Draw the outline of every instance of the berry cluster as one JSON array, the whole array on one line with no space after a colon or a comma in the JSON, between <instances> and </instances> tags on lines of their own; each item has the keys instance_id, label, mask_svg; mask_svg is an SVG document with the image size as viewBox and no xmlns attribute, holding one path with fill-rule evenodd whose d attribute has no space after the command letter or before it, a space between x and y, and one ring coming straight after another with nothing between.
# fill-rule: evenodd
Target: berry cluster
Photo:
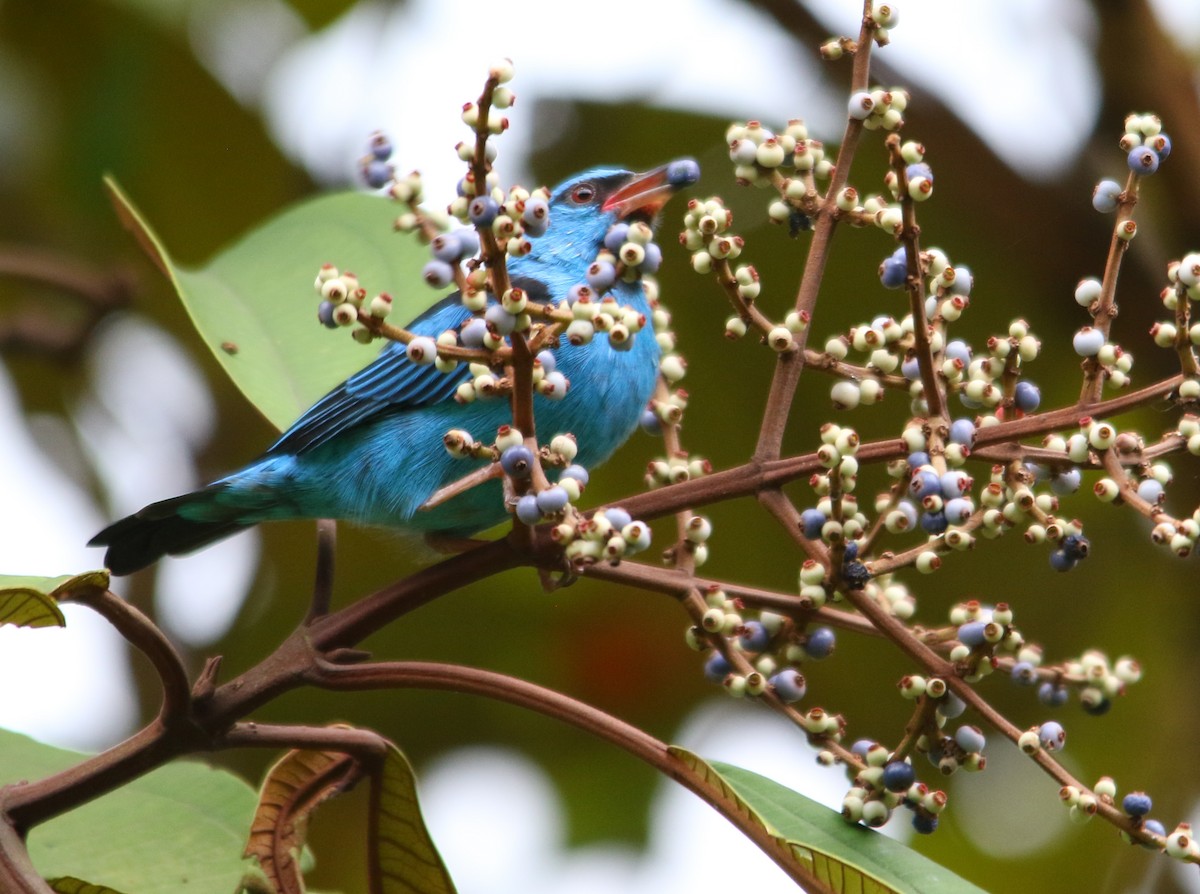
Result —
<instances>
[{"instance_id":1,"label":"berry cluster","mask_svg":"<svg viewBox=\"0 0 1200 894\"><path fill-rule=\"evenodd\" d=\"M625 557L647 549L652 541L649 526L632 518L629 513L618 507L602 509L587 516L575 507L590 479L587 470L573 462L577 453L575 437L569 434L557 434L535 454L520 431L509 425L503 425L490 445L477 442L469 432L457 428L444 435L444 447L455 458L487 459L496 462L508 481L513 492L524 490L513 502L515 518L523 524L532 526L546 521L553 525L549 535L565 550L565 557L575 566L601 561L616 563ZM555 483L543 480L539 489L533 478L545 468L558 469Z\"/></svg>"},{"instance_id":2,"label":"berry cluster","mask_svg":"<svg viewBox=\"0 0 1200 894\"><path fill-rule=\"evenodd\" d=\"M825 626L802 626L784 615L764 610L749 609L740 599L731 597L718 587L711 587L705 595L705 610L697 624L686 630L686 641L691 648L705 653L704 675L713 682L721 685L734 697L759 696L769 692L786 704L803 700L807 689L802 667L804 661L818 661L830 657L836 646L836 634L832 628ZM707 536L707 520L694 515L688 527Z\"/></svg>"},{"instance_id":3,"label":"berry cluster","mask_svg":"<svg viewBox=\"0 0 1200 894\"><path fill-rule=\"evenodd\" d=\"M833 219L880 230L897 241L877 268L881 286L904 294L905 310L871 316L815 348L808 347L815 288L784 311L770 312L771 298L755 267L741 258L750 248L734 230L733 214L718 196L690 202L680 237L696 272L715 279L735 311L724 324L727 338L756 334L770 349L832 376L831 404L844 413L879 404L889 391L907 394L900 439L864 445L851 425L825 424L816 451L793 462L806 469L816 500L804 509L781 497L763 501L792 531L804 553L795 608L780 617L778 600L757 606L752 593L732 599L719 587L694 609L688 642L707 653L705 674L735 695L762 695L804 728L824 764L844 764L851 782L843 807L848 820L880 826L901 803L910 808L919 831L933 831L946 797L919 782L911 755L924 753L940 773L984 769L984 736L973 724L946 730L946 722L971 708L1027 753L1053 754L1065 746L1065 727L1053 718L1022 732L997 714L970 688L997 670L1036 693L1043 706L1060 709L1074 690L1085 713L1103 715L1142 673L1135 660L1088 650L1078 658L1046 664L1042 650L1013 626L1011 605L965 602L952 608L949 627L906 627L918 610L917 598L900 577L906 569L932 573L947 559L1018 527L1027 543L1048 545L1050 567L1067 572L1092 552L1081 521L1059 515L1059 499L1080 489L1088 472L1100 472L1093 489L1101 500L1128 504L1153 522L1151 537L1182 557L1190 553L1200 532L1200 508L1191 518L1171 518L1162 507L1173 474L1162 456L1185 449L1200 456L1200 416L1189 413L1155 445L1117 427L1108 417L1132 401L1101 398L1105 388L1128 392L1134 357L1110 338L1120 258L1136 232L1133 210L1139 185L1170 153L1171 143L1153 114L1129 117L1121 143L1130 172L1125 186L1104 180L1095 189L1094 206L1117 217L1105 277L1080 281L1073 297L1092 319L1071 340L1083 361L1082 412L1047 410L1026 368L1041 354L1042 341L1022 318L980 343L951 334L978 291L971 269L920 243L915 211L933 192L934 171L920 142L886 136L889 164L880 192L863 196L798 118L776 133L756 120L732 125L725 135L737 184L768 189L768 216L796 235ZM843 748L846 720L817 706L802 712L791 706L810 697L800 667L806 633L820 621L854 629L862 614L888 637L903 639L908 655L926 655L924 671L901 680L900 693L915 702L913 719L894 749L868 739ZM1176 351L1184 375L1169 397L1186 407L1200 401L1200 324L1191 323L1191 302L1200 297L1200 251L1170 264L1162 302L1171 315L1150 332L1154 344ZM1185 828L1168 837L1159 823L1143 820L1150 800L1139 792L1126 798L1124 821L1114 811L1115 785L1102 780L1094 789L1064 784L1064 800L1080 821L1100 811L1139 843L1153 842L1188 860L1200 857ZM847 130L899 130L909 98L905 91L854 89L847 107ZM858 478L873 465L884 465L891 480L870 505L859 505ZM879 40L896 22L894 6L876 2L862 32ZM654 485L687 480L686 462L661 462L648 479ZM863 42L838 37L821 47L827 60L862 51Z\"/></svg>"}]
</instances>

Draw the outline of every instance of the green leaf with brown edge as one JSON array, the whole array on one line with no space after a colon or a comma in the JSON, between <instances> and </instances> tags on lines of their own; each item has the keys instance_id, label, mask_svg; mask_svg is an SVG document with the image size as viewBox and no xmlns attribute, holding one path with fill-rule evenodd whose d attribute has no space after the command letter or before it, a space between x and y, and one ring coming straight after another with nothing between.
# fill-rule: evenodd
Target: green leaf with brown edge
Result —
<instances>
[{"instance_id":1,"label":"green leaf with brown edge","mask_svg":"<svg viewBox=\"0 0 1200 894\"><path fill-rule=\"evenodd\" d=\"M336 752L297 749L288 752L269 769L261 787L248 841L245 848L245 855L256 859L261 875L269 890L285 894L303 894L305 887L300 857L304 851L308 821L313 812L322 802L347 790L359 779L363 771L360 762L352 756Z\"/></svg>"},{"instance_id":2,"label":"green leaf with brown edge","mask_svg":"<svg viewBox=\"0 0 1200 894\"><path fill-rule=\"evenodd\" d=\"M65 876L46 880L50 887L58 894L123 894L113 888L101 885L95 885L74 877Z\"/></svg>"},{"instance_id":3,"label":"green leaf with brown edge","mask_svg":"<svg viewBox=\"0 0 1200 894\"><path fill-rule=\"evenodd\" d=\"M7 624L26 627L65 627L65 619L57 603L61 600L69 600L72 591L82 587L108 588L110 578L106 569L54 577L14 576L0 575L0 626Z\"/></svg>"},{"instance_id":4,"label":"green leaf with brown edge","mask_svg":"<svg viewBox=\"0 0 1200 894\"><path fill-rule=\"evenodd\" d=\"M316 322L318 299L312 285L319 268L327 262L355 273L369 293L386 291L393 295L393 320L406 324L440 298L420 277L429 252L413 236L396 234L393 225L399 207L383 197L351 192L322 195L291 206L234 242L199 269L176 265L162 241L112 178L104 180L119 217L175 288L202 339L245 396L276 428L285 429L319 397L372 360L379 348L355 343L347 330L330 331Z\"/></svg>"},{"instance_id":5,"label":"green leaf with brown edge","mask_svg":"<svg viewBox=\"0 0 1200 894\"><path fill-rule=\"evenodd\" d=\"M0 626L9 624L20 627L62 627L66 625L65 618L56 601L49 595L35 588L2 586L0 590Z\"/></svg>"},{"instance_id":6,"label":"green leaf with brown edge","mask_svg":"<svg viewBox=\"0 0 1200 894\"><path fill-rule=\"evenodd\" d=\"M764 827L790 844L795 855L814 874L839 894L974 894L987 894L983 890L907 847L873 830L846 823L840 814L761 775L721 762L708 762L681 748L671 747L670 752L696 771L711 779L715 776L732 790L739 803L751 811Z\"/></svg>"},{"instance_id":7,"label":"green leaf with brown edge","mask_svg":"<svg viewBox=\"0 0 1200 894\"><path fill-rule=\"evenodd\" d=\"M417 797L415 775L405 755L391 743L381 773L372 778L368 839L371 894L455 894L455 887L424 823Z\"/></svg>"},{"instance_id":8,"label":"green leaf with brown edge","mask_svg":"<svg viewBox=\"0 0 1200 894\"><path fill-rule=\"evenodd\" d=\"M35 867L46 877L75 877L132 894L232 894L244 872L241 848L254 811L255 792L234 774L193 761L180 760L155 770L103 796L33 828L28 837L28 853ZM48 746L7 730L0 730L0 785L43 778L81 763L89 756Z\"/></svg>"}]
</instances>

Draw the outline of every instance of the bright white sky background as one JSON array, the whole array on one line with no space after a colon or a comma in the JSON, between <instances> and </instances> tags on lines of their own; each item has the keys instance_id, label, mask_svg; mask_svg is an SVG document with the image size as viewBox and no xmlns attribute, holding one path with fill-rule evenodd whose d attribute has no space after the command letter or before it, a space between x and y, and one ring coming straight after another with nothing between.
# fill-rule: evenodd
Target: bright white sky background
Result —
<instances>
[{"instance_id":1,"label":"bright white sky background","mask_svg":"<svg viewBox=\"0 0 1200 894\"><path fill-rule=\"evenodd\" d=\"M593 6L550 0L521 0L490 24L486 53L471 45L462 21L479 6L466 0L413 0L399 7L364 2L331 27L315 35L279 0L229 0L190 4L188 29L196 54L237 99L263 113L282 150L331 186L349 183L366 135L380 127L392 137L403 166L422 169L434 201L446 199L461 168L451 149L465 134L455 110L477 93L484 68L501 55L516 59L514 127L501 141L501 175L520 181L531 135L520 116L537 97L640 98L667 108L701 108L735 117L780 121L802 115L818 135L840 135L844 101L805 91L811 71L769 22L726 0L605 0L606 28L596 31ZM147 324L131 319L110 328L90 356L95 392L78 407L77 423L117 505L100 508L43 453L56 422L34 419L38 439L25 427L9 377L0 367L0 480L2 573L51 574L97 567L102 555L82 545L111 518L199 485L191 455L214 431L213 407L200 376L168 338ZM723 889L714 874L723 864L735 870L741 890L793 891L780 872L754 851L713 864L695 860L695 848L738 847L737 838L713 812L674 786L655 808L655 837L645 858L618 850L562 851L562 817L552 788L538 769L511 755L479 750L446 758L425 775L423 786L435 836L463 892L551 890L567 894ZM884 53L916 95L933 89L1005 156L1004 135L1037 131L1045 177L1070 164L1097 111L1098 94L1090 54L1095 27L1082 0L969 3L953 0L899 0L901 21ZM22 678L21 686L0 689L0 724L55 743L89 749L109 744L128 732L134 715L121 650L104 624L68 605L68 630L33 633L0 627L0 680ZM257 541L252 532L189 558L162 562L160 590L174 600L160 608L172 634L199 644L218 638L234 615L253 573ZM834 806L844 789L838 775L797 760L795 733L740 705L707 708L675 738L707 755L757 769ZM1016 852L1050 838L1053 829L1031 829L1039 814L1020 810L1021 827L1001 835L995 824L1009 811L960 809L958 823L986 816L988 841L1007 840ZM1200 2L1157 0L1159 14L1186 47L1200 45ZM833 34L855 31L859 5L854 0L814 2ZM951 794L957 799L1002 797L987 787L1002 775L989 772ZM462 810L461 799L491 790L498 800ZM1022 778L1005 773L1008 797L1021 798ZM225 606L212 599L217 574L227 582ZM525 802L523 824L513 824L510 797ZM0 102L0 129L20 126ZM205 599L190 590L188 580L204 580ZM479 860L484 839L502 849ZM715 47L727 74L713 74ZM162 401L147 401L146 388L161 389ZM488 865L488 876L471 877L471 867ZM462 46L458 61L445 50Z\"/></svg>"}]
</instances>

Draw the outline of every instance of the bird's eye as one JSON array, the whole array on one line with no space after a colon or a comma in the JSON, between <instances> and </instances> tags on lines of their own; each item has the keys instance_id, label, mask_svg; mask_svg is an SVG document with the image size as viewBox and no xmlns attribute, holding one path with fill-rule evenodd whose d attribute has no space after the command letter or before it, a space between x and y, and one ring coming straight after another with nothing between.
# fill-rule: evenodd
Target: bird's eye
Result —
<instances>
[{"instance_id":1,"label":"bird's eye","mask_svg":"<svg viewBox=\"0 0 1200 894\"><path fill-rule=\"evenodd\" d=\"M589 183L577 185L573 190L570 195L572 201L576 204L582 205L590 202L595 198L596 190L594 186Z\"/></svg>"}]
</instances>

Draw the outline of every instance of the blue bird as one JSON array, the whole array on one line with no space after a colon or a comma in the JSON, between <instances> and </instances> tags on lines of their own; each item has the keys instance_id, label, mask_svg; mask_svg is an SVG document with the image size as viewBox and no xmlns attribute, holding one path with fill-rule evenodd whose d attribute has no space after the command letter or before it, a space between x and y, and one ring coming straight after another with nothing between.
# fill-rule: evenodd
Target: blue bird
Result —
<instances>
[{"instance_id":1,"label":"blue bird","mask_svg":"<svg viewBox=\"0 0 1200 894\"><path fill-rule=\"evenodd\" d=\"M107 547L105 565L117 576L132 573L163 557L194 551L265 520L331 518L431 533L471 534L497 523L506 516L500 481L492 480L428 510L418 511L435 491L481 465L449 456L442 439L449 429L464 429L484 442L512 418L509 400L454 401L455 390L471 375L464 363L448 374L410 361L403 345L392 341L362 370L348 378L311 407L259 459L195 492L152 504L110 525L88 543ZM583 281L613 223L636 219L652 223L673 192L696 182L700 171L694 160L681 159L640 175L616 168L594 168L560 183L549 196L550 227L527 255L508 259L511 281L538 302L563 301L571 287ZM613 350L602 333L582 347L564 343L554 350L557 367L571 383L565 400L534 397L535 416L542 439L561 431L575 434L579 447L576 462L588 469L604 461L633 433L655 386L660 350L649 326L626 351ZM433 336L461 326L472 317L455 293L440 301L406 327L415 334ZM641 282L619 281L610 289L618 301L650 316L651 311Z\"/></svg>"}]
</instances>

